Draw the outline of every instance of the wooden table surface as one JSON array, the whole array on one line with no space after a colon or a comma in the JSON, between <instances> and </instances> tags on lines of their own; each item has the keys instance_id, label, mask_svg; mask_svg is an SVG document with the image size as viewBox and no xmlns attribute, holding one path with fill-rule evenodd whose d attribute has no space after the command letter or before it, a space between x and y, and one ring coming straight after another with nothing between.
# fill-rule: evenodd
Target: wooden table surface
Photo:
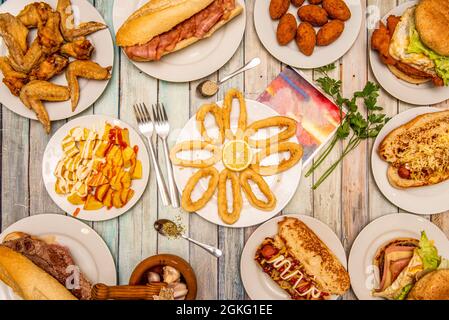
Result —
<instances>
[{"instance_id":1,"label":"wooden table surface","mask_svg":"<svg viewBox=\"0 0 449 320\"><path fill-rule=\"evenodd\" d=\"M153 228L153 222L158 218L174 218L180 211L163 207L159 199L154 174L151 174L150 181L142 198L132 210L116 219L90 224L106 241L115 259L120 284L126 284L134 267L143 259L157 253L170 253L179 255L190 262L198 276L198 299L247 299L239 274L240 255L246 240L255 228L237 229L218 227L193 214L180 212L190 236L204 242L218 246L224 251L224 256L218 260L197 247L182 240L168 240L157 235ZM318 190L312 191L311 187L320 170L313 176L307 179L303 177L295 196L283 212L310 215L329 225L340 238L348 254L354 239L365 225L382 215L401 211L382 196L373 179L370 168L371 141L361 145L346 158L338 169ZM53 203L44 187L41 172L43 151L51 135L44 134L40 123L20 117L2 106L1 111L1 202L0 225L2 230L17 221L28 216L44 213L64 213ZM119 118L131 124L136 125L131 106L136 102L165 102L172 128L181 128L205 100L197 97L195 88L199 81L177 84L160 81L141 73L116 47L116 57L113 77L103 96L90 108L80 115L93 114L104 114ZM263 61L260 66L227 82L220 90L218 99L222 98L224 91L231 87L241 88L248 98L255 99L281 70L283 66L263 48L254 29L253 20L253 9L255 0L246 0L247 25L243 41L232 59L221 69L208 77L215 80L241 66L246 61L257 56ZM367 57L369 30L378 15L382 16L403 1L389 0L361 0L363 9L367 13L357 40L351 50L339 61L337 70L331 75L342 79L344 96L349 96L364 86L367 80L374 80ZM379 99L387 114L391 116L412 107L393 98L383 90ZM112 14L113 0L91 0L112 29ZM449 213L428 217L449 236ZM324 169L339 156L339 145L322 167ZM53 133L70 119L53 123L52 128ZM308 77L313 78L313 71L304 71ZM348 293L345 298L354 299L353 293ZM438 107L449 107L447 101ZM162 162L162 151L159 145L159 154ZM171 145L177 137L171 137Z\"/></svg>"}]
</instances>

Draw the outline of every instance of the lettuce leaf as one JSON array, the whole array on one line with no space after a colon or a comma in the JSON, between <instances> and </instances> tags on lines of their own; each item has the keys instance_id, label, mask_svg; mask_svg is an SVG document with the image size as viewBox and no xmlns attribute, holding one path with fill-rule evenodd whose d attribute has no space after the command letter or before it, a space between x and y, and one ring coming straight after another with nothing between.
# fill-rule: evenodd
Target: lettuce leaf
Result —
<instances>
[{"instance_id":1,"label":"lettuce leaf","mask_svg":"<svg viewBox=\"0 0 449 320\"><path fill-rule=\"evenodd\" d=\"M411 53L424 54L434 61L436 68L436 73L443 79L445 86L449 85L449 57L442 56L436 53L425 45L421 40L418 31L413 26L410 31L410 40L409 45L406 52Z\"/></svg>"},{"instance_id":2,"label":"lettuce leaf","mask_svg":"<svg viewBox=\"0 0 449 320\"><path fill-rule=\"evenodd\" d=\"M400 293L393 299L397 300L405 300L407 297L413 286L413 284L408 284L408 285L404 287Z\"/></svg>"},{"instance_id":3,"label":"lettuce leaf","mask_svg":"<svg viewBox=\"0 0 449 320\"><path fill-rule=\"evenodd\" d=\"M441 258L438 254L438 249L434 246L433 241L431 241L427 238L426 234L423 230L421 233L421 238L419 244L418 252L423 262L423 266L424 270L433 270L437 269L441 262Z\"/></svg>"}]
</instances>

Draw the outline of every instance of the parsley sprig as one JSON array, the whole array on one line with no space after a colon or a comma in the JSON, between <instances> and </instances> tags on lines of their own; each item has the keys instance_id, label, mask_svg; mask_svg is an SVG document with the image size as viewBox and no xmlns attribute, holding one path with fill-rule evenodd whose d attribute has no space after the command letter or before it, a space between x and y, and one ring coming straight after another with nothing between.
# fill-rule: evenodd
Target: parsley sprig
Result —
<instances>
[{"instance_id":1,"label":"parsley sprig","mask_svg":"<svg viewBox=\"0 0 449 320\"><path fill-rule=\"evenodd\" d=\"M343 120L332 140L318 158L316 158L313 164L306 174L306 177L310 176L323 162L331 152L339 141L349 139L339 158L332 164L314 184L313 189L318 188L330 175L338 166L347 155L356 148L363 141L371 138L375 138L383 127L390 119L380 112L384 109L377 105L379 93L379 86L371 82L367 82L363 90L355 92L350 100L341 95L341 91L342 81L331 78L328 73L336 68L335 64L331 64L315 70L322 76L316 81L321 89L333 99L340 111L340 118ZM366 115L361 113L358 106L359 100L362 100L366 109Z\"/></svg>"}]
</instances>

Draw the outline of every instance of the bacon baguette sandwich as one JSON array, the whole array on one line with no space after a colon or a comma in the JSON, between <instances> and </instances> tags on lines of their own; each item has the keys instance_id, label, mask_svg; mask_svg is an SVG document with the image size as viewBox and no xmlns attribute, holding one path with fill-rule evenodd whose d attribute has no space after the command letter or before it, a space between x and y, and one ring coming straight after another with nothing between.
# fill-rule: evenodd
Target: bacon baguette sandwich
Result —
<instances>
[{"instance_id":1,"label":"bacon baguette sandwich","mask_svg":"<svg viewBox=\"0 0 449 320\"><path fill-rule=\"evenodd\" d=\"M328 299L333 295L342 295L349 289L350 285L349 275L343 266L335 256L314 232L307 227L303 222L295 218L287 217L279 223L279 233L273 238L266 238L256 251L255 260L270 277L295 300L321 300Z\"/></svg>"},{"instance_id":2,"label":"bacon baguette sandwich","mask_svg":"<svg viewBox=\"0 0 449 320\"><path fill-rule=\"evenodd\" d=\"M449 111L438 112L421 115L409 122L392 131L381 143L378 149L378 153L382 159L389 163L389 167L387 173L390 183L397 188L406 188L423 186L436 184L449 179Z\"/></svg>"},{"instance_id":3,"label":"bacon baguette sandwich","mask_svg":"<svg viewBox=\"0 0 449 320\"><path fill-rule=\"evenodd\" d=\"M129 58L135 61L151 61L158 60L165 55L182 49L202 39L209 37L216 31L241 13L244 9L233 0L151 0L128 18L118 31L116 37L117 45L122 47Z\"/></svg>"}]
</instances>

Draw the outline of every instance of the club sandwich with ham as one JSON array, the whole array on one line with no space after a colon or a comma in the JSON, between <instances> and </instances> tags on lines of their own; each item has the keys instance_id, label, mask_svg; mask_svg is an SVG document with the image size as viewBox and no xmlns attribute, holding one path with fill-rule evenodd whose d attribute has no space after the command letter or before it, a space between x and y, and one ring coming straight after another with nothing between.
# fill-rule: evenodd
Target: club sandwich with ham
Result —
<instances>
[{"instance_id":1,"label":"club sandwich with ham","mask_svg":"<svg viewBox=\"0 0 449 320\"><path fill-rule=\"evenodd\" d=\"M409 293L417 281L428 273L437 269L440 265L441 259L433 242L429 240L423 231L420 240L409 238L394 239L377 250L373 263L379 270L379 275L380 283L377 289L373 290L372 295L376 297L381 297L392 300L402 300L407 299Z\"/></svg>"},{"instance_id":2,"label":"club sandwich with ham","mask_svg":"<svg viewBox=\"0 0 449 320\"><path fill-rule=\"evenodd\" d=\"M167 54L178 51L213 35L216 31L243 12L243 8L234 0L151 0L130 16L117 32L116 39L118 46L122 47L129 58L135 61L157 61Z\"/></svg>"}]
</instances>

